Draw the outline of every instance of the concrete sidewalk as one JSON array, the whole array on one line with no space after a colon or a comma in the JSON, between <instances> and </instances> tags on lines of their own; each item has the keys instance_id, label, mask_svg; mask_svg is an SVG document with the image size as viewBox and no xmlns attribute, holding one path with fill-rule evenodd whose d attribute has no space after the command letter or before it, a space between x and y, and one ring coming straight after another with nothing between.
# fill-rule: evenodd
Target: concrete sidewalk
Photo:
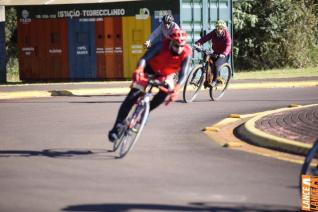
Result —
<instances>
[{"instance_id":1,"label":"concrete sidewalk","mask_svg":"<svg viewBox=\"0 0 318 212\"><path fill-rule=\"evenodd\" d=\"M91 82L69 83L44 83L28 84L6 85L0 85L0 99L34 98L44 97L61 96L69 96L74 95L78 96L85 95L83 96L96 95L124 95L128 93L129 89L130 81L114 81L112 82ZM318 77L305 78L290 78L267 80L231 80L229 87L229 89L248 89L269 88L292 87L307 87L318 86Z\"/></svg>"}]
</instances>

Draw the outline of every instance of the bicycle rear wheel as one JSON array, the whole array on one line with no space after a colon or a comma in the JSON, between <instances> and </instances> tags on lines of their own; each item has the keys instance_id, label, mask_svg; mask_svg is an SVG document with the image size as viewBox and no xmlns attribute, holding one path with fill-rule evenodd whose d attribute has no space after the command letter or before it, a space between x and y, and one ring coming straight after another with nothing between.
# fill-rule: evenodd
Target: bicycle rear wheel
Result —
<instances>
[{"instance_id":1,"label":"bicycle rear wheel","mask_svg":"<svg viewBox=\"0 0 318 212\"><path fill-rule=\"evenodd\" d=\"M130 152L133 148L137 141L145 125L147 119L149 115L149 110L150 108L148 103L144 105L137 105L137 106L134 112L131 117L128 118L128 125L126 131L125 131L123 136L121 139L120 145L119 158L122 158L126 156L128 152Z\"/></svg>"},{"instance_id":2,"label":"bicycle rear wheel","mask_svg":"<svg viewBox=\"0 0 318 212\"><path fill-rule=\"evenodd\" d=\"M202 64L195 66L190 72L187 78L183 91L183 99L186 103L190 103L191 102L195 99L198 94L198 92L201 88L203 84L204 78L204 68Z\"/></svg>"},{"instance_id":3,"label":"bicycle rear wheel","mask_svg":"<svg viewBox=\"0 0 318 212\"><path fill-rule=\"evenodd\" d=\"M229 64L225 63L220 67L220 71L219 76L215 85L211 87L210 86L209 92L210 96L213 101L216 101L223 97L225 91L227 88L228 87L231 76L231 68Z\"/></svg>"}]
</instances>

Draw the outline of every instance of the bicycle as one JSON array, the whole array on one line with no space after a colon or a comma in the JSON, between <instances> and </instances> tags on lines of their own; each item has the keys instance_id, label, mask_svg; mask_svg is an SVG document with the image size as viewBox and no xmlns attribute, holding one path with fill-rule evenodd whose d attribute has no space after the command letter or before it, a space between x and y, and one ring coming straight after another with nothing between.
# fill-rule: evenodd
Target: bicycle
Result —
<instances>
[{"instance_id":1,"label":"bicycle","mask_svg":"<svg viewBox=\"0 0 318 212\"><path fill-rule=\"evenodd\" d=\"M156 87L165 92L169 94L169 90L165 87L166 83L153 79L153 76L149 76L150 79L146 88L142 95L138 98L134 106L131 110L126 119L121 130L120 134L120 138L114 142L113 147L114 153L119 148L119 158L123 158L132 150L138 139L146 123L149 116L150 108L150 101L153 97L152 90L155 86Z\"/></svg>"},{"instance_id":2,"label":"bicycle","mask_svg":"<svg viewBox=\"0 0 318 212\"><path fill-rule=\"evenodd\" d=\"M315 160L315 156L317 159L318 155L318 139L317 139L310 150L308 152L306 155L305 159L300 172L300 175L299 186L301 190L302 184L302 175L318 176L318 162L316 158Z\"/></svg>"},{"instance_id":3,"label":"bicycle","mask_svg":"<svg viewBox=\"0 0 318 212\"><path fill-rule=\"evenodd\" d=\"M183 91L183 100L187 103L192 102L197 96L199 91L204 84L204 89L209 88L209 92L210 98L214 101L219 100L223 95L229 84L232 74L231 65L225 62L220 68L220 72L216 82L212 82L212 79L215 79L216 72L215 67L212 72L211 68L213 63L213 59L217 59L217 57L213 57L213 52L209 50L204 49L198 45L194 45L193 48L197 51L202 53L202 58L198 65L194 66L188 75Z\"/></svg>"}]
</instances>

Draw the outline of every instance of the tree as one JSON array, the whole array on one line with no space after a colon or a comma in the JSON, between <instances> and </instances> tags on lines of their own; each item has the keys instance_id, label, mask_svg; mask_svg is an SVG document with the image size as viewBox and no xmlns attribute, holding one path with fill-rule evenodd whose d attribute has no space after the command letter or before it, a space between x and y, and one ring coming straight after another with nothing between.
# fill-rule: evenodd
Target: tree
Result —
<instances>
[{"instance_id":1,"label":"tree","mask_svg":"<svg viewBox=\"0 0 318 212\"><path fill-rule=\"evenodd\" d=\"M6 12L5 33L6 37L5 40L6 44L7 62L7 67L9 71L12 67L14 67L17 62L18 49L17 46L17 33L16 29L17 23L17 19L16 10L13 8L6 8Z\"/></svg>"},{"instance_id":2,"label":"tree","mask_svg":"<svg viewBox=\"0 0 318 212\"><path fill-rule=\"evenodd\" d=\"M240 69L263 69L285 67L303 67L317 63L311 54L317 45L317 0L264 0L262 1L240 1L235 3L234 8L234 30L235 58L236 66Z\"/></svg>"}]
</instances>

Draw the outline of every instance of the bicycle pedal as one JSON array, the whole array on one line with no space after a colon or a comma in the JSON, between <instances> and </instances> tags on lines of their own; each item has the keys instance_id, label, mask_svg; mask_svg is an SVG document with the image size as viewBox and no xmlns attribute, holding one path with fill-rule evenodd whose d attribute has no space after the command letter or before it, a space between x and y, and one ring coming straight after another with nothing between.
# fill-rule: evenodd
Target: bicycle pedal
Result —
<instances>
[{"instance_id":1,"label":"bicycle pedal","mask_svg":"<svg viewBox=\"0 0 318 212\"><path fill-rule=\"evenodd\" d=\"M220 85L224 85L225 83L226 82L222 79L217 79L217 84Z\"/></svg>"}]
</instances>

